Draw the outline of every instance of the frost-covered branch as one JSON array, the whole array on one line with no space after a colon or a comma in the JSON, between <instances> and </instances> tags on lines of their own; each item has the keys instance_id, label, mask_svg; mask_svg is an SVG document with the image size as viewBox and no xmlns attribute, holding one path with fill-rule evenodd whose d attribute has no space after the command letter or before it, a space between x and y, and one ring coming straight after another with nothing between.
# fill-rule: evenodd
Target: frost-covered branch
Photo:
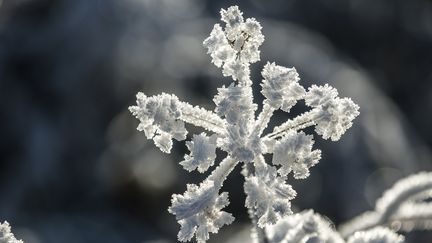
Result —
<instances>
[{"instance_id":1,"label":"frost-covered branch","mask_svg":"<svg viewBox=\"0 0 432 243\"><path fill-rule=\"evenodd\" d=\"M335 229L332 222L311 210L307 210L293 215L288 216L279 221L276 225L267 227L266 230L270 243L294 243L305 242L346 243L400 243L404 242L404 237L385 227L377 227L367 230L356 232L348 237L347 241L344 240Z\"/></svg>"},{"instance_id":2,"label":"frost-covered branch","mask_svg":"<svg viewBox=\"0 0 432 243\"><path fill-rule=\"evenodd\" d=\"M357 231L363 230L381 225L396 227L397 230L409 231L415 229L427 229L432 227L432 204L424 201L429 197L432 190L432 172L421 172L400 180L391 188L385 192L381 198L376 201L375 211L365 213L356 217L350 221L340 226L340 231L343 236L349 235Z\"/></svg>"},{"instance_id":3,"label":"frost-covered branch","mask_svg":"<svg viewBox=\"0 0 432 243\"><path fill-rule=\"evenodd\" d=\"M226 124L224 120L223 120L213 112L207 110L198 106L193 106L184 102L180 102L180 108L182 116L181 115L180 119L187 123L189 123L198 127L201 127L209 131L214 132L218 134L224 134Z\"/></svg>"},{"instance_id":4,"label":"frost-covered branch","mask_svg":"<svg viewBox=\"0 0 432 243\"><path fill-rule=\"evenodd\" d=\"M204 109L197 106L193 106L184 102L180 102L176 96L163 93L162 94L149 97L140 91L137 95L137 105L129 107L130 112L140 121L137 129L144 132L148 139L153 139L157 147L161 149L161 152L170 153L172 146L172 139L175 139L179 141L186 139L187 131L185 127L185 122L198 126L210 131L220 134L224 132L225 122L212 112Z\"/></svg>"},{"instance_id":5,"label":"frost-covered branch","mask_svg":"<svg viewBox=\"0 0 432 243\"><path fill-rule=\"evenodd\" d=\"M305 96L305 101L307 105L313 108L312 110L284 123L284 124L274 128L274 131L266 136L269 138L275 138L283 136L284 133L293 130L300 130L315 125L315 131L325 139L330 139L333 141L337 141L346 130L352 126L353 119L359 115L358 111L359 107L349 98L341 98L337 97L338 93L336 89L326 84L323 86L312 85L309 89Z\"/></svg>"}]
</instances>

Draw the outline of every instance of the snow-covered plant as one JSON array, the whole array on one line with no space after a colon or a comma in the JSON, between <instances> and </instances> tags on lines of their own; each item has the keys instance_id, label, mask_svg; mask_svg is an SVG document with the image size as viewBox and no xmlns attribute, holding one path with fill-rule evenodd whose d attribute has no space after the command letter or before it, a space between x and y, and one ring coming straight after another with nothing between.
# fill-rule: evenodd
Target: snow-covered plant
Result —
<instances>
[{"instance_id":1,"label":"snow-covered plant","mask_svg":"<svg viewBox=\"0 0 432 243\"><path fill-rule=\"evenodd\" d=\"M219 88L213 100L216 106L214 112L181 101L174 95L164 94L148 96L142 93L137 94L137 105L129 108L132 113L139 121L138 130L143 131L148 139L152 139L162 152L170 153L174 139L180 142L188 137L185 122L203 128L207 131L193 137L186 143L190 152L180 164L188 171L198 170L202 174L215 164L216 148L226 152L226 156L200 185L189 184L185 193L173 195L169 212L175 215L181 227L178 237L179 241L189 241L195 236L198 242L204 242L209 239L209 233L216 233L222 226L233 222L234 216L222 210L229 204L227 192L220 192L224 181L238 163L243 164L244 190L247 196L245 204L256 227L257 238L262 238L263 228L272 225L285 216L292 214L290 202L297 194L285 180L292 171L294 178L308 178L310 168L319 162L321 151L313 148L314 141L312 135L308 135L300 130L314 125L316 133L327 139L337 141L352 124L353 119L359 114L357 105L349 98L340 98L336 89L328 85L320 86L314 85L307 90L299 83L300 78L295 68L289 68L268 62L262 70L261 92L265 98L261 111L256 116L257 106L253 101L250 65L260 60L259 48L264 40L260 23L253 18L244 19L242 13L236 5L220 11L224 26L216 24L208 37L203 43L214 64L222 69L223 75L231 77L235 82ZM279 109L288 113L299 100L304 100L310 110L273 128L272 132L262 135L274 112ZM271 164L265 161L264 154L273 154Z\"/></svg>"},{"instance_id":2,"label":"snow-covered plant","mask_svg":"<svg viewBox=\"0 0 432 243\"><path fill-rule=\"evenodd\" d=\"M8 222L6 221L5 221L1 224L0 225L0 243L23 243L23 241L21 240L17 240L14 235L11 231L11 228Z\"/></svg>"},{"instance_id":3,"label":"snow-covered plant","mask_svg":"<svg viewBox=\"0 0 432 243\"><path fill-rule=\"evenodd\" d=\"M340 226L340 231L343 236L347 236L352 234L357 231L371 228L379 225L392 227L396 230L408 232L414 229L423 229L432 230L432 204L430 200L432 197L432 172L421 172L399 180L392 188L383 193L382 197L377 200L375 210L363 213L350 221Z\"/></svg>"}]
</instances>

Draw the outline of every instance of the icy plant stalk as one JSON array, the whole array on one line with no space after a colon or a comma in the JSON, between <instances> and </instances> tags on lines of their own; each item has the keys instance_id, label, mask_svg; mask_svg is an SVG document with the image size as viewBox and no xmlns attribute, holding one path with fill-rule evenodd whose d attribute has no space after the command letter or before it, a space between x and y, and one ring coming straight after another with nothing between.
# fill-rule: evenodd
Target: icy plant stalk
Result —
<instances>
[{"instance_id":1,"label":"icy plant stalk","mask_svg":"<svg viewBox=\"0 0 432 243\"><path fill-rule=\"evenodd\" d=\"M384 193L382 197L377 200L375 210L366 212L358 216L339 227L342 236L347 236L352 234L357 231L363 230L375 227L380 225L392 227L396 230L408 232L415 229L432 230L432 204L430 200L432 197L432 172L421 172L402 179L391 188Z\"/></svg>"},{"instance_id":2,"label":"icy plant stalk","mask_svg":"<svg viewBox=\"0 0 432 243\"><path fill-rule=\"evenodd\" d=\"M138 128L164 152L169 153L172 147L173 139L180 141L185 140L187 133L185 122L204 128L206 132L192 136L192 140L185 143L190 151L180 163L188 171L198 170L202 174L215 164L217 148L228 154L216 167L207 179L198 185L189 184L185 193L173 195L169 212L175 215L181 227L178 237L180 241L189 241L195 236L198 242L204 242L209 239L209 233L217 233L222 226L233 222L234 218L231 214L221 210L229 204L227 192L220 192L224 181L238 163L243 164L245 180L244 189L247 196L245 203L258 230L276 223L283 217L292 214L290 202L297 194L290 185L285 182L291 172L295 178L303 179L309 176L309 169L317 163L321 156L321 151L313 148L314 143L313 136L305 134L302 129L311 126L315 126L315 131L325 139L338 140L352 124L353 119L359 114L357 105L348 98L340 98L336 89L328 85L311 87L307 90L298 83L300 79L296 69L280 66L274 63L267 63L262 71L261 91L265 98L262 110L256 117L257 105L253 103L250 73L250 65L260 60L259 48L264 40L260 23L253 18L244 19L242 13L236 5L220 12L223 25L216 24L208 37L203 43L216 66L222 69L223 75L231 77L235 81L227 86L222 86L213 100L216 106L214 112L180 101L176 96L163 93L150 97L138 92L136 106L131 106L130 111L140 122ZM280 109L287 112L301 99L312 109L307 112L274 128L272 132L262 135L274 111ZM271 164L265 161L264 154L273 154Z\"/></svg>"}]
</instances>

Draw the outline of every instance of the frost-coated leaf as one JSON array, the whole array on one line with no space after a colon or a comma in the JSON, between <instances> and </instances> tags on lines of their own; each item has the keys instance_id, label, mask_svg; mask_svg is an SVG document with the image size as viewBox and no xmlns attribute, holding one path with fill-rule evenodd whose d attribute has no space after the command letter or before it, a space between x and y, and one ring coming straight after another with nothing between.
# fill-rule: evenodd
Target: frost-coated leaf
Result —
<instances>
[{"instance_id":1,"label":"frost-coated leaf","mask_svg":"<svg viewBox=\"0 0 432 243\"><path fill-rule=\"evenodd\" d=\"M273 158L272 163L275 165L281 165L281 168L279 169L279 173L284 176L288 175L292 170L295 178L299 179L303 179L309 176L309 168L313 166L318 162L321 157L321 150L312 150L313 144L314 144L313 137L302 132L290 131L283 137L278 141L274 144Z\"/></svg>"},{"instance_id":2,"label":"frost-coated leaf","mask_svg":"<svg viewBox=\"0 0 432 243\"><path fill-rule=\"evenodd\" d=\"M306 91L298 82L300 79L298 74L295 68L288 68L276 65L275 63L268 63L263 67L262 75L264 79L261 85L262 87L262 93L267 99L271 105L277 109L281 108L287 112L298 102L296 101L300 99L305 95Z\"/></svg>"},{"instance_id":3,"label":"frost-coated leaf","mask_svg":"<svg viewBox=\"0 0 432 243\"><path fill-rule=\"evenodd\" d=\"M381 227L375 227L375 228L365 231L356 232L355 234L348 239L347 243L400 243L404 242L404 237L394 232L387 228Z\"/></svg>"},{"instance_id":4,"label":"frost-coated leaf","mask_svg":"<svg viewBox=\"0 0 432 243\"><path fill-rule=\"evenodd\" d=\"M209 239L209 233L217 233L220 228L233 222L234 218L232 215L220 210L229 204L228 195L227 193L217 194L217 189L212 181L206 179L199 187L192 184L187 184L187 190L183 195L175 194L172 198L172 204L168 211L175 215L181 227L178 237L180 241L190 241L195 234L195 236L198 242L204 242Z\"/></svg>"},{"instance_id":5,"label":"frost-coated leaf","mask_svg":"<svg viewBox=\"0 0 432 243\"><path fill-rule=\"evenodd\" d=\"M1 224L0 225L0 243L23 243L23 241L21 240L17 240L14 235L11 231L11 228L8 222L6 221Z\"/></svg>"},{"instance_id":6,"label":"frost-coated leaf","mask_svg":"<svg viewBox=\"0 0 432 243\"><path fill-rule=\"evenodd\" d=\"M251 176L246 178L244 186L245 192L247 196L246 201L246 206L254 211L258 219L258 226L263 228L263 227L274 224L281 218L292 213L290 200L292 200L296 195L296 193L291 186L286 183L284 178L277 176L276 169L270 166L266 166L263 168L259 168L255 176ZM263 160L262 163L266 163Z\"/></svg>"},{"instance_id":7,"label":"frost-coated leaf","mask_svg":"<svg viewBox=\"0 0 432 243\"><path fill-rule=\"evenodd\" d=\"M197 169L202 173L206 171L209 167L213 165L216 158L216 146L217 135L208 136L204 133L200 133L202 134L192 136L194 140L186 142L187 147L191 151L189 155L185 155L185 159L180 163L186 170L191 171Z\"/></svg>"},{"instance_id":8,"label":"frost-coated leaf","mask_svg":"<svg viewBox=\"0 0 432 243\"><path fill-rule=\"evenodd\" d=\"M148 97L141 92L137 94L137 105L129 107L129 109L132 113L140 122L138 126L138 130L143 131L148 139L154 139L155 144L164 152L169 153L172 146L172 138L180 141L185 139L187 132L185 128L184 122L180 120L181 112L178 106L179 101L176 96L163 93L159 95Z\"/></svg>"}]
</instances>

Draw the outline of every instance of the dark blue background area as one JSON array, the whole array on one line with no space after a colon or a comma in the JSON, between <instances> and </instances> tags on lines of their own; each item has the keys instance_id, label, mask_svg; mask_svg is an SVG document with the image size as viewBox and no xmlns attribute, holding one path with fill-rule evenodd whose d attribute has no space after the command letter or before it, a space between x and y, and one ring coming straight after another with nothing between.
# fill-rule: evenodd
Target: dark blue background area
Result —
<instances>
[{"instance_id":1,"label":"dark blue background area","mask_svg":"<svg viewBox=\"0 0 432 243\"><path fill-rule=\"evenodd\" d=\"M170 155L163 154L142 134L135 130L138 123L127 111L128 106L133 105L138 90L150 95L163 92L174 93L182 99L213 110L212 98L217 88L230 82L211 62L201 44L219 17L219 9L238 4L246 17L254 17L262 23L266 41L262 48L261 62L252 66L256 101L259 105L263 98L259 92L261 66L268 60L283 65L296 67L305 86L328 82L337 88L342 97L349 96L361 106L361 115L339 142L326 141L316 136L316 147L323 151L323 159L311 172L310 179L298 181L290 180L299 196L292 202L298 210L312 208L331 219L337 225L366 210L372 209L374 201L399 178L421 170L432 170L432 2L424 0L351 0L347 1L329 0L302 1L298 0L203 1L197 0L62 0L2 0L0 7L0 221L9 220L17 236L29 243L96 243L175 242L179 225L167 211L172 193L183 193L187 183L198 183L207 176L196 172L188 173L178 164L186 150L184 143L176 143ZM223 188L231 194L228 210L236 216L236 225L226 226L213 242L224 242L239 231L249 221L244 205L243 180L237 167ZM270 125L275 125L304 110L300 103L289 116L278 111ZM430 242L431 233L417 232L408 234L408 242ZM189 127L192 132L201 132L196 127Z\"/></svg>"}]
</instances>

